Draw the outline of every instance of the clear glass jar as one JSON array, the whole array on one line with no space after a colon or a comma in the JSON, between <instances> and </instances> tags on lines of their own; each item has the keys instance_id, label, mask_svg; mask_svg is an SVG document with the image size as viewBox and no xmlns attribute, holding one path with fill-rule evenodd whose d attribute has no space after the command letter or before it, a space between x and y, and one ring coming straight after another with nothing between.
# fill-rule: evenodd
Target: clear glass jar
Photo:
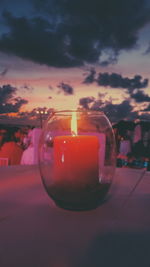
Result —
<instances>
[{"instance_id":1,"label":"clear glass jar","mask_svg":"<svg viewBox=\"0 0 150 267\"><path fill-rule=\"evenodd\" d=\"M111 125L107 117L102 112L73 110L55 112L49 117L44 126L40 140L39 149L39 166L43 184L49 196L53 199L57 206L67 209L74 210L86 210L95 208L104 201L112 183L115 171L116 162L115 139Z\"/></svg>"}]
</instances>

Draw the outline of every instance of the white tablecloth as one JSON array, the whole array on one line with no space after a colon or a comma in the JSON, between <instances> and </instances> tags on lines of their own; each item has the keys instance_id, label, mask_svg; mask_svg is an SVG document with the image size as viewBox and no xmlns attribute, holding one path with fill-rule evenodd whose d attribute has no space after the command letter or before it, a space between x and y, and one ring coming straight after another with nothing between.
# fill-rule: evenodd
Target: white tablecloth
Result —
<instances>
[{"instance_id":1,"label":"white tablecloth","mask_svg":"<svg viewBox=\"0 0 150 267\"><path fill-rule=\"evenodd\" d=\"M150 255L149 251L150 237L150 173L140 170L121 168L117 170L113 186L111 190L112 197L95 210L83 212L76 212L66 211L56 207L47 195L42 184L37 167L27 166L21 166L15 167L1 167L0 172L0 267L85 267L113 266L124 267L130 267L139 266L141 267L150 266ZM141 177L142 179L134 192L134 187Z\"/></svg>"}]
</instances>

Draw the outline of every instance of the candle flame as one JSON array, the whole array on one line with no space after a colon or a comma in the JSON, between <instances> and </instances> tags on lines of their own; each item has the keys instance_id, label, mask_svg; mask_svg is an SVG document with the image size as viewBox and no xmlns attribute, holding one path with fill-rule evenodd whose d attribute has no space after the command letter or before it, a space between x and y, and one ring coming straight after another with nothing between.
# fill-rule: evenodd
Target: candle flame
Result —
<instances>
[{"instance_id":1,"label":"candle flame","mask_svg":"<svg viewBox=\"0 0 150 267\"><path fill-rule=\"evenodd\" d=\"M76 136L77 134L77 121L76 112L72 112L71 126L71 132L73 136Z\"/></svg>"}]
</instances>

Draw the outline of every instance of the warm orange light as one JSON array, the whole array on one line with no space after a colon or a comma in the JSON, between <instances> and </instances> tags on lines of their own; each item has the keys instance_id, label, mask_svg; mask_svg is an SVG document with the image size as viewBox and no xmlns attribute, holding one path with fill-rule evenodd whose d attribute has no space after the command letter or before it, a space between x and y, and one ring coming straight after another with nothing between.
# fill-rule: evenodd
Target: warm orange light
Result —
<instances>
[{"instance_id":1,"label":"warm orange light","mask_svg":"<svg viewBox=\"0 0 150 267\"><path fill-rule=\"evenodd\" d=\"M10 117L19 117L17 113L8 113L6 114Z\"/></svg>"},{"instance_id":2,"label":"warm orange light","mask_svg":"<svg viewBox=\"0 0 150 267\"><path fill-rule=\"evenodd\" d=\"M73 136L76 136L77 134L77 121L76 112L72 112L71 126L71 132Z\"/></svg>"}]
</instances>

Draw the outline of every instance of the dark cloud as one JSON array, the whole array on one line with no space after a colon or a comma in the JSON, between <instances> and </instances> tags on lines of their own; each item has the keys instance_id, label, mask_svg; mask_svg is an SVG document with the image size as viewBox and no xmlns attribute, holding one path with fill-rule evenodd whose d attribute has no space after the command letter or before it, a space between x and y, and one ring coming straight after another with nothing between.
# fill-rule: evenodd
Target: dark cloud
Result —
<instances>
[{"instance_id":1,"label":"dark cloud","mask_svg":"<svg viewBox=\"0 0 150 267\"><path fill-rule=\"evenodd\" d=\"M7 73L8 72L8 68L6 68L1 72L0 73L0 77L4 77Z\"/></svg>"},{"instance_id":2,"label":"dark cloud","mask_svg":"<svg viewBox=\"0 0 150 267\"><path fill-rule=\"evenodd\" d=\"M104 106L104 104L102 100L100 99L97 100L95 100L92 104L90 109L93 110L97 111L101 110L101 112ZM107 102L105 102L105 105L107 105Z\"/></svg>"},{"instance_id":3,"label":"dark cloud","mask_svg":"<svg viewBox=\"0 0 150 267\"><path fill-rule=\"evenodd\" d=\"M86 109L89 109L89 104L93 102L94 102L95 98L93 97L83 97L85 98L81 98L79 101L79 105Z\"/></svg>"},{"instance_id":4,"label":"dark cloud","mask_svg":"<svg viewBox=\"0 0 150 267\"><path fill-rule=\"evenodd\" d=\"M18 112L22 106L23 105L28 103L28 101L20 97L15 97L15 96L17 89L18 88L13 87L10 85L2 85L4 86L0 87L0 114L16 112Z\"/></svg>"},{"instance_id":5,"label":"dark cloud","mask_svg":"<svg viewBox=\"0 0 150 267\"><path fill-rule=\"evenodd\" d=\"M56 32L54 29L52 24L47 20L41 17L36 17L31 19L24 17L13 17L12 13L5 12L4 16L5 22L6 20L7 25L10 29L9 33L3 34L0 39L0 51L13 54L25 59L29 59L33 61L41 64L45 64L50 66L61 67L69 67L79 65L82 63L77 60L69 57L67 53L67 46L66 37L60 28L60 30Z\"/></svg>"},{"instance_id":6,"label":"dark cloud","mask_svg":"<svg viewBox=\"0 0 150 267\"><path fill-rule=\"evenodd\" d=\"M70 95L74 94L74 90L73 87L66 83L62 82L57 86L61 91L63 91L65 95Z\"/></svg>"},{"instance_id":7,"label":"dark cloud","mask_svg":"<svg viewBox=\"0 0 150 267\"><path fill-rule=\"evenodd\" d=\"M138 103L146 102L150 102L150 96L149 95L144 93L144 92L140 90L135 93L131 93L130 96Z\"/></svg>"},{"instance_id":8,"label":"dark cloud","mask_svg":"<svg viewBox=\"0 0 150 267\"><path fill-rule=\"evenodd\" d=\"M30 92L34 90L34 88L28 84L25 84L21 86L20 87L21 90L30 91Z\"/></svg>"},{"instance_id":9,"label":"dark cloud","mask_svg":"<svg viewBox=\"0 0 150 267\"><path fill-rule=\"evenodd\" d=\"M133 108L128 100L124 100L122 103L118 104L114 104L110 103L106 105L103 109L104 112L109 116L113 118L114 116L114 120L116 118L119 120L123 119L127 119L127 118L131 117L132 112Z\"/></svg>"},{"instance_id":10,"label":"dark cloud","mask_svg":"<svg viewBox=\"0 0 150 267\"><path fill-rule=\"evenodd\" d=\"M101 99L101 98L105 98L105 96L109 93L104 92L106 93L100 93L99 91L98 96L98 98Z\"/></svg>"},{"instance_id":11,"label":"dark cloud","mask_svg":"<svg viewBox=\"0 0 150 267\"><path fill-rule=\"evenodd\" d=\"M110 102L111 103L105 103L107 104L103 106L101 110L107 115L110 120L114 122L117 121L125 119L129 119L130 120L134 119L138 117L138 112L134 112L133 109L132 105L131 105L129 100L124 100L122 103L118 104L114 104Z\"/></svg>"},{"instance_id":12,"label":"dark cloud","mask_svg":"<svg viewBox=\"0 0 150 267\"><path fill-rule=\"evenodd\" d=\"M145 55L149 54L150 52L150 41L149 44L144 54Z\"/></svg>"},{"instance_id":13,"label":"dark cloud","mask_svg":"<svg viewBox=\"0 0 150 267\"><path fill-rule=\"evenodd\" d=\"M79 104L82 105L84 108L97 111L102 111L107 115L111 122L116 122L120 120L127 119L131 120L137 118L138 116L138 112L134 112L133 110L133 106L131 105L129 100L124 100L122 103L118 104L114 104L110 101L107 101L103 102L102 99L92 99L94 100L90 102L93 104L89 107L88 97L87 99L87 103L85 100L85 105L83 105L84 103L83 99L82 98L79 100Z\"/></svg>"},{"instance_id":14,"label":"dark cloud","mask_svg":"<svg viewBox=\"0 0 150 267\"><path fill-rule=\"evenodd\" d=\"M4 104L8 101L10 100L8 99L12 99L14 95L15 94L17 89L16 88L11 86L12 85L5 85L1 87L0 88L0 103L3 104Z\"/></svg>"},{"instance_id":15,"label":"dark cloud","mask_svg":"<svg viewBox=\"0 0 150 267\"><path fill-rule=\"evenodd\" d=\"M18 98L17 97L12 105L12 103L8 103L1 105L0 103L0 112L1 114L8 113L15 113L19 111L22 106L23 105L28 103L28 101L24 99Z\"/></svg>"},{"instance_id":16,"label":"dark cloud","mask_svg":"<svg viewBox=\"0 0 150 267\"><path fill-rule=\"evenodd\" d=\"M0 44L0 50L7 53L11 53L16 55L39 63L57 67L65 67L80 66L86 63L99 63L104 66L115 62L120 51L135 48L137 42L139 30L145 26L150 20L150 11L146 0L92 0L64 0L33 0L36 8L36 17L21 17L19 16L15 17L8 12L4 14L5 25L7 25L7 32L1 35Z\"/></svg>"},{"instance_id":17,"label":"dark cloud","mask_svg":"<svg viewBox=\"0 0 150 267\"><path fill-rule=\"evenodd\" d=\"M100 65L103 67L106 67L110 64L116 64L117 62L118 57L119 53L119 49L118 51L116 50L112 50L106 49L106 50L105 52L105 48L103 52L102 50Z\"/></svg>"},{"instance_id":18,"label":"dark cloud","mask_svg":"<svg viewBox=\"0 0 150 267\"><path fill-rule=\"evenodd\" d=\"M54 88L50 85L49 84L48 89L53 90Z\"/></svg>"},{"instance_id":19,"label":"dark cloud","mask_svg":"<svg viewBox=\"0 0 150 267\"><path fill-rule=\"evenodd\" d=\"M140 115L139 118L141 120L150 121L150 114L148 113L144 113Z\"/></svg>"},{"instance_id":20,"label":"dark cloud","mask_svg":"<svg viewBox=\"0 0 150 267\"><path fill-rule=\"evenodd\" d=\"M132 78L124 77L122 77L122 75L116 73L112 73L110 74L106 72L104 73L99 73L97 80L98 85L105 86L109 86L113 88L125 88L129 89L144 88L148 85L148 79L143 79L145 80L141 81L142 77L140 75L136 75Z\"/></svg>"},{"instance_id":21,"label":"dark cloud","mask_svg":"<svg viewBox=\"0 0 150 267\"><path fill-rule=\"evenodd\" d=\"M94 82L95 80L96 70L93 68L91 68L89 72L85 78L83 82L84 83L86 84L90 84Z\"/></svg>"},{"instance_id":22,"label":"dark cloud","mask_svg":"<svg viewBox=\"0 0 150 267\"><path fill-rule=\"evenodd\" d=\"M111 73L111 74L107 72L101 73L101 72L96 75L96 72L94 68L92 68L87 75L84 80L83 83L90 84L94 82L95 82L100 86L116 88L120 88L127 89L130 91L134 90L135 89L146 88L148 85L148 79L143 79L141 75L136 75L132 78L124 77L121 75L117 73Z\"/></svg>"},{"instance_id":23,"label":"dark cloud","mask_svg":"<svg viewBox=\"0 0 150 267\"><path fill-rule=\"evenodd\" d=\"M90 84L94 82L95 82L100 86L115 88L120 88L127 89L127 91L130 97L134 99L136 102L140 103L144 102L148 102L150 101L150 97L149 95L144 93L143 91L139 90L136 93L135 90L136 89L146 88L148 85L149 80L147 79L143 79L141 75L136 75L132 78L124 77L121 75L117 73L113 73L109 74L108 72L101 73L101 72L96 75L96 72L94 68L92 68L87 75L84 80L83 83ZM98 105L95 102L96 106Z\"/></svg>"},{"instance_id":24,"label":"dark cloud","mask_svg":"<svg viewBox=\"0 0 150 267\"><path fill-rule=\"evenodd\" d=\"M146 112L150 112L150 103L144 110L140 110Z\"/></svg>"}]
</instances>

